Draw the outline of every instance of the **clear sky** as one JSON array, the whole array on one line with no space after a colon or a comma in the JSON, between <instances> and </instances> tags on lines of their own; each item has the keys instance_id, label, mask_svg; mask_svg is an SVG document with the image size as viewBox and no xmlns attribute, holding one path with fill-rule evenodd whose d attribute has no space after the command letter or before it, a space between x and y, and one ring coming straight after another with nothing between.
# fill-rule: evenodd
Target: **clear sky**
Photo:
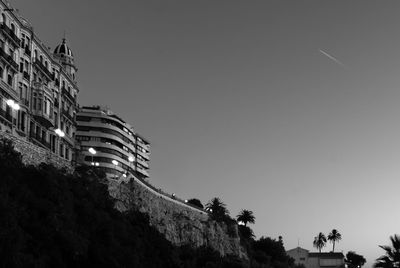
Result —
<instances>
[{"instance_id":1,"label":"clear sky","mask_svg":"<svg viewBox=\"0 0 400 268\"><path fill-rule=\"evenodd\" d=\"M399 194L400 176L400 89L400 30L400 1L215 1L159 0L155 1L101 0L11 0L13 6L32 23L38 36L52 49L60 42L65 29L79 69L80 105L105 104L134 126L138 132L149 139L152 145L151 166L151 183L183 198L198 198L204 203L214 197L221 197L234 217L243 208L255 211L256 223L253 228L257 236L283 237L286 249L299 245L311 251L313 238L321 231L326 234L335 227L344 237L335 248L342 252L353 250L367 257L369 267L383 252L377 245L389 243L389 236L400 232ZM336 58L341 64L324 54L320 50Z\"/></svg>"}]
</instances>

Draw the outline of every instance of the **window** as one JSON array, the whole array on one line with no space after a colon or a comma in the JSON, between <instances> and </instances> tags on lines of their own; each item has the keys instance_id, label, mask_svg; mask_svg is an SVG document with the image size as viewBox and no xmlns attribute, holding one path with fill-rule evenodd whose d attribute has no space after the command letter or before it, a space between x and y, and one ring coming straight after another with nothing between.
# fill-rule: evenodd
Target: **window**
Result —
<instances>
[{"instance_id":1,"label":"window","mask_svg":"<svg viewBox=\"0 0 400 268\"><path fill-rule=\"evenodd\" d=\"M12 22L11 24L11 29L14 34L16 33L15 26Z\"/></svg>"},{"instance_id":2,"label":"window","mask_svg":"<svg viewBox=\"0 0 400 268\"><path fill-rule=\"evenodd\" d=\"M62 158L64 155L64 145L62 144L60 144L59 153Z\"/></svg>"},{"instance_id":3,"label":"window","mask_svg":"<svg viewBox=\"0 0 400 268\"><path fill-rule=\"evenodd\" d=\"M13 84L13 78L11 74L8 74L7 79L7 81L8 85L12 86Z\"/></svg>"},{"instance_id":4,"label":"window","mask_svg":"<svg viewBox=\"0 0 400 268\"><path fill-rule=\"evenodd\" d=\"M2 13L1 18L2 16L2 23L5 24L6 24L6 18L5 14Z\"/></svg>"}]
</instances>

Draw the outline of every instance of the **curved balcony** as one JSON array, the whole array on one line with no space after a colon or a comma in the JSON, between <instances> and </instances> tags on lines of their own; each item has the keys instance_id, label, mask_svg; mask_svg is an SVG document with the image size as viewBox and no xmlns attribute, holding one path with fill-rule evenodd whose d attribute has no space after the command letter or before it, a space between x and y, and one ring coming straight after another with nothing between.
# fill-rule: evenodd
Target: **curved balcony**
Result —
<instances>
[{"instance_id":1,"label":"curved balcony","mask_svg":"<svg viewBox=\"0 0 400 268\"><path fill-rule=\"evenodd\" d=\"M132 145L128 144L125 142L120 138L114 135L97 131L89 130L90 131L85 131L77 130L76 133L76 135L88 136L90 137L105 138L113 140L120 143L120 144L124 145L130 149L131 151L135 152L135 147Z\"/></svg>"},{"instance_id":2,"label":"curved balcony","mask_svg":"<svg viewBox=\"0 0 400 268\"><path fill-rule=\"evenodd\" d=\"M82 140L81 142L81 146L91 147L96 148L94 147L99 147L113 150L117 151L119 153L126 155L127 157L132 156L134 156L135 152L136 151L128 152L126 151L116 145L108 143L106 143L98 141L86 141Z\"/></svg>"},{"instance_id":3,"label":"curved balcony","mask_svg":"<svg viewBox=\"0 0 400 268\"><path fill-rule=\"evenodd\" d=\"M43 111L32 109L32 111L31 111L33 116L38 123L47 128L54 127L54 120L53 116L50 115L43 112Z\"/></svg>"},{"instance_id":4,"label":"curved balcony","mask_svg":"<svg viewBox=\"0 0 400 268\"><path fill-rule=\"evenodd\" d=\"M137 152L139 154L147 160L151 159L150 158L149 153L142 152L142 151L138 149Z\"/></svg>"},{"instance_id":5,"label":"curved balcony","mask_svg":"<svg viewBox=\"0 0 400 268\"><path fill-rule=\"evenodd\" d=\"M78 127L79 126L92 127L97 128L101 128L113 130L120 134L124 137L128 139L132 144L135 144L135 140L133 136L131 136L127 133L118 127L110 124L96 121L79 121L77 120Z\"/></svg>"},{"instance_id":6,"label":"curved balcony","mask_svg":"<svg viewBox=\"0 0 400 268\"><path fill-rule=\"evenodd\" d=\"M149 164L148 161L140 160L142 159L137 159L137 161L138 163L146 168L149 168Z\"/></svg>"}]
</instances>

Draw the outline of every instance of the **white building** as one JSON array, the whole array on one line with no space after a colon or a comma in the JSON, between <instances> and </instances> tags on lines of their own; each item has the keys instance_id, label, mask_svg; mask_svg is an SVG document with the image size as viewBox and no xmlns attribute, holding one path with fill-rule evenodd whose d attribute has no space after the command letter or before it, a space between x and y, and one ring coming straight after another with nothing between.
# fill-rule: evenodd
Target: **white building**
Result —
<instances>
[{"instance_id":1,"label":"white building","mask_svg":"<svg viewBox=\"0 0 400 268\"><path fill-rule=\"evenodd\" d=\"M126 175L128 172L135 176L145 177L149 177L150 146L149 142L137 133L132 127L119 117L109 110L98 106L91 107L81 107L78 112L76 119L77 125L76 141L80 144L80 156L78 161L83 164L97 166L105 170L110 177L118 177Z\"/></svg>"},{"instance_id":2,"label":"white building","mask_svg":"<svg viewBox=\"0 0 400 268\"><path fill-rule=\"evenodd\" d=\"M309 252L308 250L298 247L287 251L287 254L295 260L295 264L301 264L308 268L345 268L345 262L343 253L339 252Z\"/></svg>"}]
</instances>

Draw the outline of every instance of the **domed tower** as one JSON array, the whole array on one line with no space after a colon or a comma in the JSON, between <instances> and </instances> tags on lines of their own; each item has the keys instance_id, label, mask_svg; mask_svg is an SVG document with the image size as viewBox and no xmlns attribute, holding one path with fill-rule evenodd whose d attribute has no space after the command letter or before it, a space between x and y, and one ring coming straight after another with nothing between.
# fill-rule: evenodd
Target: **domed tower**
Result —
<instances>
[{"instance_id":1,"label":"domed tower","mask_svg":"<svg viewBox=\"0 0 400 268\"><path fill-rule=\"evenodd\" d=\"M75 74L77 71L77 69L74 63L74 58L71 49L67 46L65 37L64 39L63 37L62 43L55 48L54 52L54 56L58 59L59 59L66 72L75 80Z\"/></svg>"}]
</instances>

